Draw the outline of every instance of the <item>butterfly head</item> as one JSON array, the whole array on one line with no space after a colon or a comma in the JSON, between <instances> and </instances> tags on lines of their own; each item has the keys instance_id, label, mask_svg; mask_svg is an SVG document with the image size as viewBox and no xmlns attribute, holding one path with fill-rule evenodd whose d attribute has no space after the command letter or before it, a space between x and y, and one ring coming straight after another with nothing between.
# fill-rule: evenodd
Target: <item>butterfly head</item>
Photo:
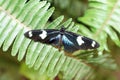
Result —
<instances>
[{"instance_id":1,"label":"butterfly head","mask_svg":"<svg viewBox=\"0 0 120 80\"><path fill-rule=\"evenodd\" d=\"M60 32L66 32L64 31L68 28L65 28L63 25L60 30Z\"/></svg>"}]
</instances>

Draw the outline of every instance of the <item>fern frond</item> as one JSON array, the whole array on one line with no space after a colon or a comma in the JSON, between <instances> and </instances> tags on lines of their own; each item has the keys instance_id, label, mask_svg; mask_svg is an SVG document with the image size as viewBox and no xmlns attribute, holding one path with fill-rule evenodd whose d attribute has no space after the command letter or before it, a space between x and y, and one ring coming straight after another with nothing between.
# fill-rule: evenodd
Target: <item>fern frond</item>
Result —
<instances>
[{"instance_id":1,"label":"fern frond","mask_svg":"<svg viewBox=\"0 0 120 80\"><path fill-rule=\"evenodd\" d=\"M117 33L120 33L119 29L119 25L116 24L119 24L119 21L117 17L119 17L118 13L119 11L119 0L117 1L118 0L114 1L110 0L108 2L106 1L90 0L88 1L92 2L90 4L91 9L88 9L84 17L80 18L79 17L79 21L80 21L90 26L94 27L94 30L92 30L95 34L94 33L94 37L98 36L100 36L96 38L98 38L97 41L99 41L102 46L100 50L102 51L103 50L108 50L107 46L106 42L107 44L106 37L107 39L109 34L109 36L114 42L117 46L120 46L120 41L118 36L116 32L115 31L115 30L119 32ZM108 5L105 5L106 4Z\"/></svg>"},{"instance_id":2,"label":"fern frond","mask_svg":"<svg viewBox=\"0 0 120 80\"><path fill-rule=\"evenodd\" d=\"M100 0L102 1L98 0L89 0L89 8L85 13L84 17L81 17L78 19L79 21L80 22L86 25L88 25L86 26L90 28L89 29L82 25L81 25L79 29L80 29L79 33L86 35L97 40L100 44L101 45L99 49L98 50L98 54L97 58L93 58L94 55L91 52L92 56L91 54L92 57L88 56L87 59L88 57L88 62L91 61L91 63L96 64L98 64L100 66L104 66L105 68L116 69L117 69L118 66L116 65L115 61L110 54L102 52L105 51L109 51L110 53L109 47L108 49L109 44L107 42L109 41L107 40L110 36L110 38L119 48L120 46L120 40L119 36L120 31L119 30L120 26L117 24L119 24L119 20L118 18L120 17L119 13L120 7L120 1L118 0ZM107 56L105 55L103 54L107 54ZM111 66L108 65L111 64ZM91 31L88 30L90 29ZM107 57L109 56L110 58Z\"/></svg>"},{"instance_id":3,"label":"fern frond","mask_svg":"<svg viewBox=\"0 0 120 80\"><path fill-rule=\"evenodd\" d=\"M64 56L64 53L62 52L59 53L56 49L50 46L39 43L35 43L30 40L29 40L24 37L24 33L29 30L32 29L39 29L44 28L49 18L52 14L54 10L54 8L49 8L50 4L45 1L38 2L40 1L36 0L30 0L27 4L25 0L2 0L0 2L0 47L2 47L3 51L7 51L12 45L11 49L12 47L11 55L14 56L18 55L17 57L20 62L25 56L25 62L29 67L33 67L34 69L39 71L39 74L46 74L46 75L51 77L54 78L60 71L64 73L63 76L64 79L71 79L75 77L77 75L76 80L77 78L77 80L82 78L85 77L86 73L90 71L91 68L85 64L72 58L71 58ZM52 22L53 23L48 24L46 28L59 28L58 24L59 25L62 21L64 16L60 16ZM72 30L72 28L74 24L72 21L72 19L69 19L65 22L61 24L67 26L70 24L71 24L69 29ZM86 71L83 73L80 72L85 71L80 67L86 68ZM78 29L76 25L77 30L76 28L75 32L77 32ZM72 74L71 72L72 70Z\"/></svg>"}]
</instances>

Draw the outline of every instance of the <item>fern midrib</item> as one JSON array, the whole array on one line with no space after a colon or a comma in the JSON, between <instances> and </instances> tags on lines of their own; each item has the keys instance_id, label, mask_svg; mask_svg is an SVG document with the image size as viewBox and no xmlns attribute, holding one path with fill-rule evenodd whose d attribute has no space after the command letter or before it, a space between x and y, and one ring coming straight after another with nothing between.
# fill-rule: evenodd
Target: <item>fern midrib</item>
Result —
<instances>
[{"instance_id":1,"label":"fern midrib","mask_svg":"<svg viewBox=\"0 0 120 80\"><path fill-rule=\"evenodd\" d=\"M104 29L104 28L107 24L111 18L111 17L114 12L114 11L116 8L120 0L118 0L115 4L111 10L111 11L106 19L100 28L97 30L95 36L94 34L95 37L99 35L101 31L102 32Z\"/></svg>"},{"instance_id":2,"label":"fern midrib","mask_svg":"<svg viewBox=\"0 0 120 80\"><path fill-rule=\"evenodd\" d=\"M28 29L26 30L31 30L31 28L29 27L25 27L27 26L22 23L12 15L8 12L10 11L7 11L1 7L0 6L0 11L6 12L5 13L9 16L10 16L12 20L17 21L15 22L21 25L21 27Z\"/></svg>"}]
</instances>

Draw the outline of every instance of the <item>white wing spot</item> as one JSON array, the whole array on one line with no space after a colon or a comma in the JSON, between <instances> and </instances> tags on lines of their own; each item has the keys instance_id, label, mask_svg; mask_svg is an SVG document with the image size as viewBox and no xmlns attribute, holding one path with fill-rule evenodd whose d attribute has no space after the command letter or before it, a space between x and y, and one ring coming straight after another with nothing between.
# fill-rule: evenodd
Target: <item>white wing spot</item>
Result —
<instances>
[{"instance_id":1,"label":"white wing spot","mask_svg":"<svg viewBox=\"0 0 120 80\"><path fill-rule=\"evenodd\" d=\"M32 31L29 31L28 33L29 37L32 37L33 36Z\"/></svg>"},{"instance_id":2,"label":"white wing spot","mask_svg":"<svg viewBox=\"0 0 120 80\"><path fill-rule=\"evenodd\" d=\"M91 45L93 47L95 47L96 42L94 40Z\"/></svg>"},{"instance_id":3,"label":"white wing spot","mask_svg":"<svg viewBox=\"0 0 120 80\"><path fill-rule=\"evenodd\" d=\"M38 35L42 38L40 39L45 39L47 36L47 32L44 30L43 29L41 34Z\"/></svg>"},{"instance_id":4,"label":"white wing spot","mask_svg":"<svg viewBox=\"0 0 120 80\"><path fill-rule=\"evenodd\" d=\"M77 39L78 44L81 45L85 42L82 40L82 36L78 36Z\"/></svg>"}]
</instances>

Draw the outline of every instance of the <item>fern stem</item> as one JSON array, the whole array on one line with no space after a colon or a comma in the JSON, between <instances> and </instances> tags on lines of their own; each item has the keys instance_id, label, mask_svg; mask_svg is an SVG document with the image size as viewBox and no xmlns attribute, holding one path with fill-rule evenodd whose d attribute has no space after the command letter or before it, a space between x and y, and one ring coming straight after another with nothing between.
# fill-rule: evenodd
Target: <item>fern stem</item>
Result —
<instances>
[{"instance_id":1,"label":"fern stem","mask_svg":"<svg viewBox=\"0 0 120 80\"><path fill-rule=\"evenodd\" d=\"M107 24L111 18L111 17L114 12L114 11L116 8L120 0L118 0L115 4L113 8L112 7L111 11L106 19L102 25L100 29L97 30L95 36L94 34L95 37L99 35L97 34L101 34L99 33L101 32L105 29L104 28Z\"/></svg>"}]
</instances>

